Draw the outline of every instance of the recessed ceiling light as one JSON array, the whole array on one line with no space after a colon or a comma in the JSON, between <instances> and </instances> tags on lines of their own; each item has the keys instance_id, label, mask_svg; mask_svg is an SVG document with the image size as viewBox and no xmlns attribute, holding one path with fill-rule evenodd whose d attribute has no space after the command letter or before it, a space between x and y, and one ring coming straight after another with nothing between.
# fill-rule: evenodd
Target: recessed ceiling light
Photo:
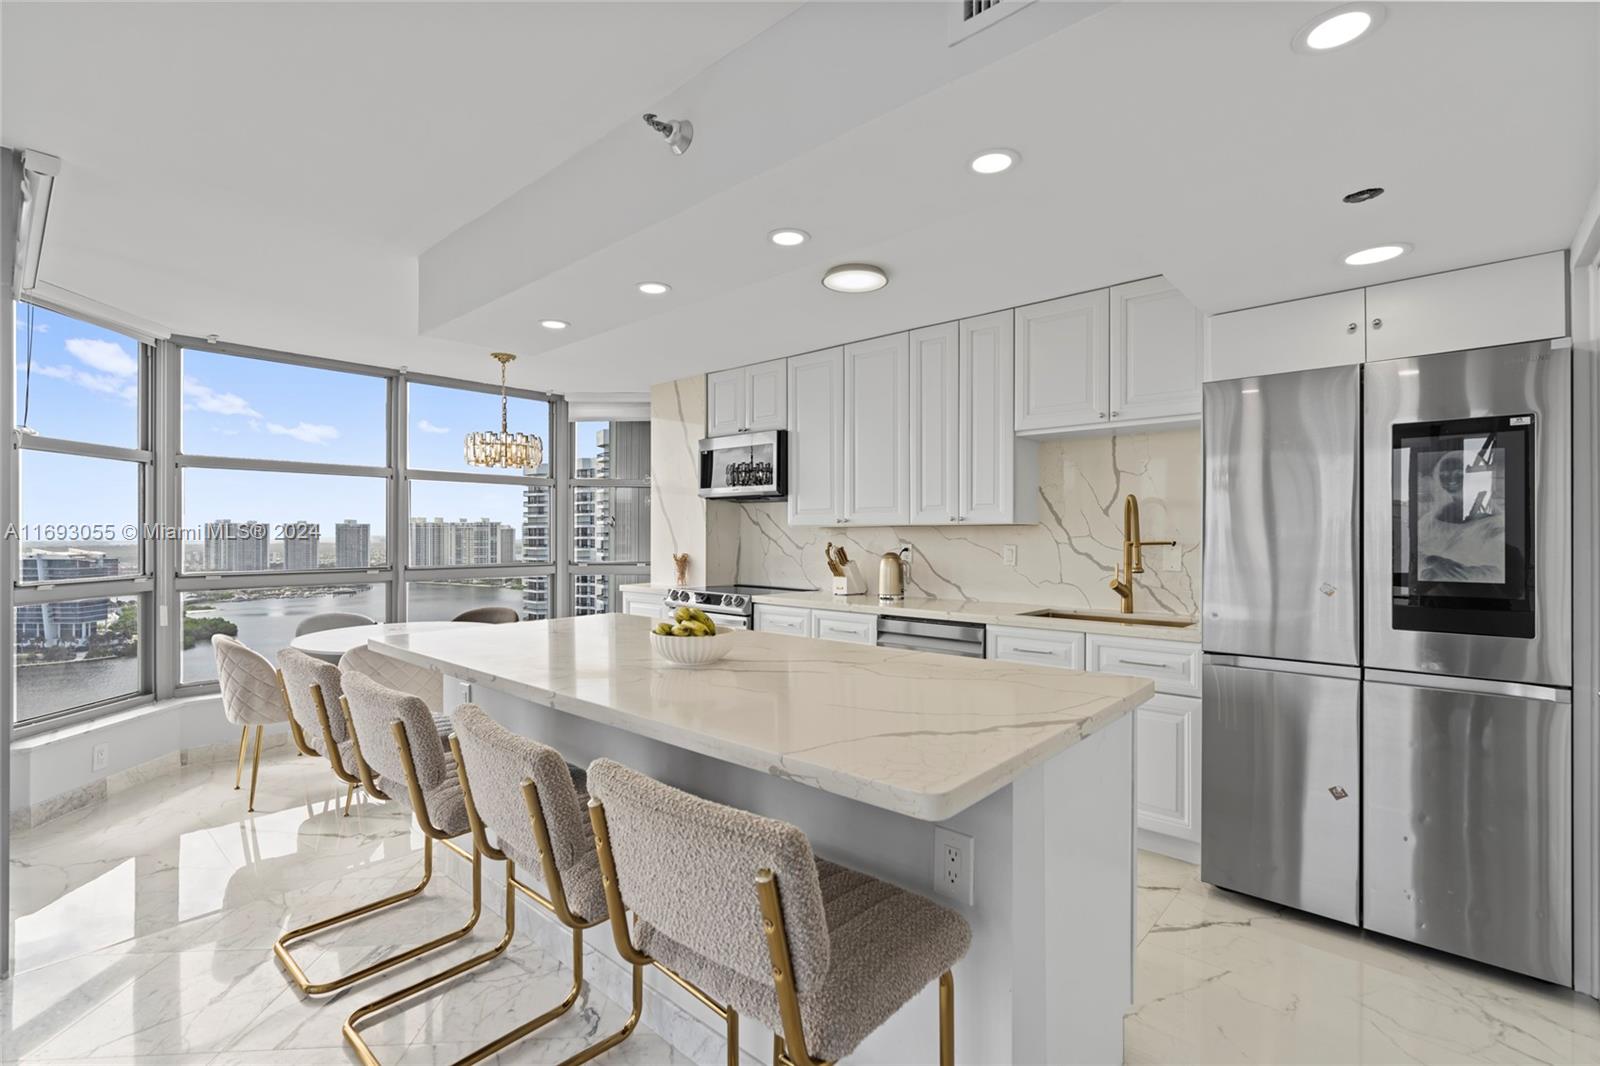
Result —
<instances>
[{"instance_id":1,"label":"recessed ceiling light","mask_svg":"<svg viewBox=\"0 0 1600 1066\"><path fill-rule=\"evenodd\" d=\"M881 268L874 265L857 263L849 263L835 266L829 269L822 278L822 284L831 290L848 293L870 292L884 287L888 280L886 272Z\"/></svg>"},{"instance_id":2,"label":"recessed ceiling light","mask_svg":"<svg viewBox=\"0 0 1600 1066\"><path fill-rule=\"evenodd\" d=\"M1325 53L1350 44L1368 33L1383 21L1385 11L1380 3L1356 3L1342 6L1322 13L1298 31L1293 40L1294 50L1311 53Z\"/></svg>"},{"instance_id":3,"label":"recessed ceiling light","mask_svg":"<svg viewBox=\"0 0 1600 1066\"><path fill-rule=\"evenodd\" d=\"M770 232L768 236L770 241L776 245L787 247L799 246L809 239L809 234L803 230L791 228L780 228Z\"/></svg>"},{"instance_id":4,"label":"recessed ceiling light","mask_svg":"<svg viewBox=\"0 0 1600 1066\"><path fill-rule=\"evenodd\" d=\"M1396 243L1377 246L1361 250L1347 255L1344 259L1345 264L1356 266L1377 264L1396 258L1411 250L1411 245L1402 243Z\"/></svg>"},{"instance_id":5,"label":"recessed ceiling light","mask_svg":"<svg viewBox=\"0 0 1600 1066\"><path fill-rule=\"evenodd\" d=\"M638 291L647 295L661 295L670 291L670 286L664 283L656 282L642 282L637 285Z\"/></svg>"},{"instance_id":6,"label":"recessed ceiling light","mask_svg":"<svg viewBox=\"0 0 1600 1066\"><path fill-rule=\"evenodd\" d=\"M569 327L569 323L562 320L550 319L546 319L539 322L543 328L551 330L563 330Z\"/></svg>"},{"instance_id":7,"label":"recessed ceiling light","mask_svg":"<svg viewBox=\"0 0 1600 1066\"><path fill-rule=\"evenodd\" d=\"M998 174L1011 168L1019 159L1018 153L1009 149L991 149L980 154L971 160L969 165L974 172L985 175Z\"/></svg>"}]
</instances>

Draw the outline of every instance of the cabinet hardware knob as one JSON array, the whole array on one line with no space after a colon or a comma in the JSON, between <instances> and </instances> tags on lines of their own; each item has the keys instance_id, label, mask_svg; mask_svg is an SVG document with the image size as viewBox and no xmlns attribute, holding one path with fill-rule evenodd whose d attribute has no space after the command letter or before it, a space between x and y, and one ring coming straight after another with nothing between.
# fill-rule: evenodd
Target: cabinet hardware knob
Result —
<instances>
[{"instance_id":1,"label":"cabinet hardware knob","mask_svg":"<svg viewBox=\"0 0 1600 1066\"><path fill-rule=\"evenodd\" d=\"M1359 327L1357 322L1352 322L1347 325L1347 334L1352 334L1356 333Z\"/></svg>"},{"instance_id":2,"label":"cabinet hardware knob","mask_svg":"<svg viewBox=\"0 0 1600 1066\"><path fill-rule=\"evenodd\" d=\"M1099 419L1107 419L1107 414L1103 411L1098 413Z\"/></svg>"},{"instance_id":3,"label":"cabinet hardware knob","mask_svg":"<svg viewBox=\"0 0 1600 1066\"><path fill-rule=\"evenodd\" d=\"M1110 412L1111 418L1117 418L1120 413L1114 410Z\"/></svg>"},{"instance_id":4,"label":"cabinet hardware knob","mask_svg":"<svg viewBox=\"0 0 1600 1066\"><path fill-rule=\"evenodd\" d=\"M1371 327L1374 329L1381 329L1383 325L1383 320L1380 318L1374 318L1371 322Z\"/></svg>"},{"instance_id":5,"label":"cabinet hardware knob","mask_svg":"<svg viewBox=\"0 0 1600 1066\"><path fill-rule=\"evenodd\" d=\"M957 516L951 515L948 520L952 523L958 521Z\"/></svg>"}]
</instances>

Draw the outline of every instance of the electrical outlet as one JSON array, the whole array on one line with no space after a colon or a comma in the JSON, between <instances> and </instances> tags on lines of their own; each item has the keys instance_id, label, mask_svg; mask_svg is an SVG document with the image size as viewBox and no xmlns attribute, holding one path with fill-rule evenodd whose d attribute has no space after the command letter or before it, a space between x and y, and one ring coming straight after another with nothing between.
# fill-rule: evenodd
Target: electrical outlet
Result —
<instances>
[{"instance_id":1,"label":"electrical outlet","mask_svg":"<svg viewBox=\"0 0 1600 1066\"><path fill-rule=\"evenodd\" d=\"M1003 560L1003 564L1008 567L1016 567L1018 559L1017 552L1017 546L1014 544L1005 544L1002 550Z\"/></svg>"},{"instance_id":2,"label":"electrical outlet","mask_svg":"<svg viewBox=\"0 0 1600 1066\"><path fill-rule=\"evenodd\" d=\"M107 768L109 761L109 749L108 744L102 743L94 746L92 750L92 771L99 771Z\"/></svg>"},{"instance_id":3,"label":"electrical outlet","mask_svg":"<svg viewBox=\"0 0 1600 1066\"><path fill-rule=\"evenodd\" d=\"M975 843L973 838L942 827L936 827L934 838L934 894L971 906L974 900L973 889L974 854Z\"/></svg>"}]
</instances>

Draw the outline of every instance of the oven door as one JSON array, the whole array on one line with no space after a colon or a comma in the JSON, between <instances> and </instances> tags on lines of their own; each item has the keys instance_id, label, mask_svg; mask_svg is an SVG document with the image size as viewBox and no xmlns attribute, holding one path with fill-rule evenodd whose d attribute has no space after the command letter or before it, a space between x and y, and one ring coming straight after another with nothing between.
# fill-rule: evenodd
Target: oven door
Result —
<instances>
[{"instance_id":1,"label":"oven door","mask_svg":"<svg viewBox=\"0 0 1600 1066\"><path fill-rule=\"evenodd\" d=\"M1562 686L1571 684L1570 351L1541 343L1366 364L1365 373L1365 657L1369 667Z\"/></svg>"}]
</instances>

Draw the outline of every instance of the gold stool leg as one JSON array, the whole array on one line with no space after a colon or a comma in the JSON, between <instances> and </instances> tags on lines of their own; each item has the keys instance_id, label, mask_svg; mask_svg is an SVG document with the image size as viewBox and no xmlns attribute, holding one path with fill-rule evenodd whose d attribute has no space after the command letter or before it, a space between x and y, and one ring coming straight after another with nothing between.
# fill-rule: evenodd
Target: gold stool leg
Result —
<instances>
[{"instance_id":1,"label":"gold stool leg","mask_svg":"<svg viewBox=\"0 0 1600 1066\"><path fill-rule=\"evenodd\" d=\"M242 774L249 735L249 725L244 725L242 729L236 772L236 782L233 790L239 790L241 786Z\"/></svg>"},{"instance_id":2,"label":"gold stool leg","mask_svg":"<svg viewBox=\"0 0 1600 1066\"><path fill-rule=\"evenodd\" d=\"M260 757L263 738L264 727L259 725L256 727L252 768L252 781L247 806L247 812L254 812L253 804L256 791Z\"/></svg>"},{"instance_id":3,"label":"gold stool leg","mask_svg":"<svg viewBox=\"0 0 1600 1066\"><path fill-rule=\"evenodd\" d=\"M633 967L632 984L632 1007L630 1015L621 1028L600 1042L565 1060L560 1066L576 1066L588 1062L623 1042L635 1029L642 1015L643 985L643 969L641 964L635 963Z\"/></svg>"},{"instance_id":4,"label":"gold stool leg","mask_svg":"<svg viewBox=\"0 0 1600 1066\"><path fill-rule=\"evenodd\" d=\"M728 1066L740 1066L739 1031L739 1014L731 1007L727 1007L726 1027L727 1045L726 1054Z\"/></svg>"},{"instance_id":5,"label":"gold stool leg","mask_svg":"<svg viewBox=\"0 0 1600 1066\"><path fill-rule=\"evenodd\" d=\"M352 783L347 786L347 793L344 805L344 811L343 816L348 818L356 786Z\"/></svg>"},{"instance_id":6,"label":"gold stool leg","mask_svg":"<svg viewBox=\"0 0 1600 1066\"><path fill-rule=\"evenodd\" d=\"M954 1066L954 997L953 974L947 970L939 979L939 1022L940 1066Z\"/></svg>"}]
</instances>

